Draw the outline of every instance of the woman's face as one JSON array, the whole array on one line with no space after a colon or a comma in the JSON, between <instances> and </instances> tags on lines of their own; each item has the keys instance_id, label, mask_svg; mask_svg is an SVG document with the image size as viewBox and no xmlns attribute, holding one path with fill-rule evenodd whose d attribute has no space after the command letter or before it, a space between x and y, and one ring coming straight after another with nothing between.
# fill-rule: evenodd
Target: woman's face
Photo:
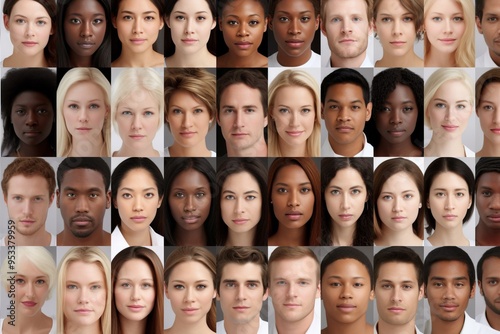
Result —
<instances>
[{"instance_id":1,"label":"woman's face","mask_svg":"<svg viewBox=\"0 0 500 334\"><path fill-rule=\"evenodd\" d=\"M181 146L186 148L195 147L201 144L205 146L205 139L209 130L210 124L212 120L209 110L205 104L194 96L195 95L185 90L175 90L170 97L167 113L167 119L174 141Z\"/></svg>"},{"instance_id":2,"label":"woman's face","mask_svg":"<svg viewBox=\"0 0 500 334\"><path fill-rule=\"evenodd\" d=\"M422 206L419 190L413 178L407 172L398 172L387 179L383 185L376 202L379 216L383 224L383 231L390 230L394 232L410 229L417 218L419 211Z\"/></svg>"},{"instance_id":3,"label":"woman's face","mask_svg":"<svg viewBox=\"0 0 500 334\"><path fill-rule=\"evenodd\" d=\"M284 144L290 147L302 146L305 147L307 139L311 136L314 128L314 124L316 117L314 98L310 91L307 88L295 86L287 86L279 89L276 93L273 104L272 111L272 118L275 123L276 129L280 138L280 145Z\"/></svg>"},{"instance_id":4,"label":"woman's face","mask_svg":"<svg viewBox=\"0 0 500 334\"><path fill-rule=\"evenodd\" d=\"M191 231L201 228L208 217L210 212L211 201L212 197L209 180L201 173L193 169L188 169L178 174L172 183L170 191L168 195L169 207L174 220L181 229Z\"/></svg>"},{"instance_id":5,"label":"woman's face","mask_svg":"<svg viewBox=\"0 0 500 334\"><path fill-rule=\"evenodd\" d=\"M13 102L11 112L11 120L15 132L20 141L26 145L33 146L37 145L46 140L49 135L50 134L55 121L53 107L50 100L46 96L41 93L30 91L26 91L17 95Z\"/></svg>"},{"instance_id":6,"label":"woman's face","mask_svg":"<svg viewBox=\"0 0 500 334\"><path fill-rule=\"evenodd\" d=\"M79 140L90 141L95 141L100 142L102 139L102 132L106 117L108 117L109 109L106 103L106 97L102 88L96 84L90 81L86 81L76 83L68 89L63 102L63 114L67 130L73 138L73 145L78 145Z\"/></svg>"},{"instance_id":7,"label":"woman's face","mask_svg":"<svg viewBox=\"0 0 500 334\"><path fill-rule=\"evenodd\" d=\"M158 8L149 0L120 0L118 7L118 12L117 17L113 18L113 24L117 30L119 38L122 44L122 48L134 54L142 54L147 51L151 50L158 37L159 32L163 27L164 22L162 17L159 12Z\"/></svg>"},{"instance_id":8,"label":"woman's face","mask_svg":"<svg viewBox=\"0 0 500 334\"><path fill-rule=\"evenodd\" d=\"M53 33L51 18L46 10L41 4L36 1L30 0L19 0L12 8L10 16L4 15L4 24L6 28L10 33L10 38L15 52L27 57L32 57L41 54L48 43L50 37Z\"/></svg>"},{"instance_id":9,"label":"woman's face","mask_svg":"<svg viewBox=\"0 0 500 334\"><path fill-rule=\"evenodd\" d=\"M258 48L262 41L263 35L267 28L267 19L265 15L264 9L259 1L253 0L236 0L226 4L222 12L222 16L219 20L219 26L223 34L224 40L230 51L234 55L238 57L245 57L258 52Z\"/></svg>"},{"instance_id":10,"label":"woman's face","mask_svg":"<svg viewBox=\"0 0 500 334\"><path fill-rule=\"evenodd\" d=\"M433 137L441 139L453 139L460 138L466 128L472 109L470 92L462 82L457 80L451 80L442 84L428 104L427 111L430 121L430 125L433 132Z\"/></svg>"},{"instance_id":11,"label":"woman's face","mask_svg":"<svg viewBox=\"0 0 500 334\"><path fill-rule=\"evenodd\" d=\"M209 6L206 0L177 0L170 15L167 19L167 24L171 30L171 37L177 49L187 54L195 54L201 50L205 49L210 37L211 30L215 27L216 23Z\"/></svg>"},{"instance_id":12,"label":"woman's face","mask_svg":"<svg viewBox=\"0 0 500 334\"><path fill-rule=\"evenodd\" d=\"M313 214L315 198L311 182L302 168L297 165L288 165L280 169L275 176L272 185L271 199L273 206L274 214L280 224L289 229L299 228L305 225L311 218Z\"/></svg>"},{"instance_id":13,"label":"woman's face","mask_svg":"<svg viewBox=\"0 0 500 334\"><path fill-rule=\"evenodd\" d=\"M140 321L146 318L154 308L156 295L155 293L156 289L153 274L148 264L143 259L130 259L123 264L117 275L114 290L115 304L120 318L124 318L133 321Z\"/></svg>"},{"instance_id":14,"label":"woman's face","mask_svg":"<svg viewBox=\"0 0 500 334\"><path fill-rule=\"evenodd\" d=\"M334 224L343 227L349 227L354 225L362 214L364 209L365 204L368 199L367 191L364 180L358 171L353 168L350 167L338 170L334 178L332 178L325 190L324 197L327 209L331 219Z\"/></svg>"},{"instance_id":15,"label":"woman's face","mask_svg":"<svg viewBox=\"0 0 500 334\"><path fill-rule=\"evenodd\" d=\"M73 0L68 6L65 14L64 23L64 33L66 42L70 49L68 51L72 57L89 57L93 55L102 44L106 33L107 22L106 21L106 14L101 4L96 0Z\"/></svg>"},{"instance_id":16,"label":"woman's face","mask_svg":"<svg viewBox=\"0 0 500 334\"><path fill-rule=\"evenodd\" d=\"M479 101L477 101L478 105L476 111L480 121L481 128L485 137L492 143L500 146L500 94L497 93L500 91L500 82L494 82L483 87Z\"/></svg>"},{"instance_id":17,"label":"woman's face","mask_svg":"<svg viewBox=\"0 0 500 334\"><path fill-rule=\"evenodd\" d=\"M262 196L258 182L249 172L242 172L229 175L224 182L221 189L221 197L220 202L222 219L231 231L238 233L245 233L255 228L261 218L262 200Z\"/></svg>"},{"instance_id":18,"label":"woman's face","mask_svg":"<svg viewBox=\"0 0 500 334\"><path fill-rule=\"evenodd\" d=\"M121 223L121 227L131 232L143 231L150 228L149 227L157 213L157 209L161 206L162 199L159 195L157 186L151 174L145 168L137 168L131 170L125 174L118 187L117 194L114 203L119 212Z\"/></svg>"},{"instance_id":19,"label":"woman's face","mask_svg":"<svg viewBox=\"0 0 500 334\"><path fill-rule=\"evenodd\" d=\"M49 278L47 274L41 271L27 258L21 258L16 267L17 271L15 278L15 298L16 315L26 317L32 317L38 314L42 308L49 295Z\"/></svg>"},{"instance_id":20,"label":"woman's face","mask_svg":"<svg viewBox=\"0 0 500 334\"><path fill-rule=\"evenodd\" d=\"M464 14L461 6L457 0L440 0L438 1L431 1L426 17L424 19L424 24L427 38L432 46L437 52L445 54L453 53L457 50L466 27Z\"/></svg>"},{"instance_id":21,"label":"woman's face","mask_svg":"<svg viewBox=\"0 0 500 334\"><path fill-rule=\"evenodd\" d=\"M463 224L463 220L472 202L467 183L461 176L452 172L442 172L435 177L431 184L429 193L427 206L430 208L432 215L436 221L436 228L438 224L444 229L454 228Z\"/></svg>"},{"instance_id":22,"label":"woman's face","mask_svg":"<svg viewBox=\"0 0 500 334\"><path fill-rule=\"evenodd\" d=\"M201 263L194 261L187 261L179 264L175 266L170 275L166 287L166 295L170 302L173 310L176 316L176 320L180 320L182 323L186 322L194 324L205 318L210 309L212 304L212 300L216 297L216 293L214 285L214 278L211 272Z\"/></svg>"},{"instance_id":23,"label":"woman's face","mask_svg":"<svg viewBox=\"0 0 500 334\"><path fill-rule=\"evenodd\" d=\"M405 85L397 84L396 87L387 97L382 108L375 113L376 121L376 126L378 131L385 141L391 144L399 144L411 140L411 136L415 129L418 116L418 110L416 101L412 89Z\"/></svg>"},{"instance_id":24,"label":"woman's face","mask_svg":"<svg viewBox=\"0 0 500 334\"><path fill-rule=\"evenodd\" d=\"M66 323L70 323L74 326L88 326L99 322L106 305L106 290L107 284L106 279L102 270L96 263L87 263L80 261L75 261L68 265L66 271L66 281L64 282L63 303L63 310Z\"/></svg>"}]
</instances>

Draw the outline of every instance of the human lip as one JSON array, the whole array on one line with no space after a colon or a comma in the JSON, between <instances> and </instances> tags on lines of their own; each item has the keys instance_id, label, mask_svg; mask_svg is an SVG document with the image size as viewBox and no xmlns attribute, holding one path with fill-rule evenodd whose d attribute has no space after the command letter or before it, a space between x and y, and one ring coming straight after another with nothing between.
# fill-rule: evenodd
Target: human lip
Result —
<instances>
[{"instance_id":1,"label":"human lip","mask_svg":"<svg viewBox=\"0 0 500 334\"><path fill-rule=\"evenodd\" d=\"M395 137L399 137L403 135L407 131L404 129L392 129L387 131L391 136Z\"/></svg>"},{"instance_id":2,"label":"human lip","mask_svg":"<svg viewBox=\"0 0 500 334\"><path fill-rule=\"evenodd\" d=\"M457 215L449 214L445 214L447 215L443 215L443 218L446 220L451 221L456 219L457 217Z\"/></svg>"},{"instance_id":3,"label":"human lip","mask_svg":"<svg viewBox=\"0 0 500 334\"><path fill-rule=\"evenodd\" d=\"M96 43L88 41L79 41L81 42L77 42L77 45L82 48L85 49L90 49L94 47Z\"/></svg>"},{"instance_id":4,"label":"human lip","mask_svg":"<svg viewBox=\"0 0 500 334\"><path fill-rule=\"evenodd\" d=\"M91 132L89 131L93 129L92 128L84 127L83 127L76 128L77 131L81 133L86 133Z\"/></svg>"},{"instance_id":5,"label":"human lip","mask_svg":"<svg viewBox=\"0 0 500 334\"><path fill-rule=\"evenodd\" d=\"M131 220L137 223L140 223L146 220L147 217L143 216L135 216L131 217Z\"/></svg>"},{"instance_id":6,"label":"human lip","mask_svg":"<svg viewBox=\"0 0 500 334\"><path fill-rule=\"evenodd\" d=\"M500 214L492 214L487 216L488 220L495 222L500 222Z\"/></svg>"},{"instance_id":7,"label":"human lip","mask_svg":"<svg viewBox=\"0 0 500 334\"><path fill-rule=\"evenodd\" d=\"M33 301L23 301L25 302L20 302L26 307L33 307L37 305L37 303Z\"/></svg>"},{"instance_id":8,"label":"human lip","mask_svg":"<svg viewBox=\"0 0 500 334\"><path fill-rule=\"evenodd\" d=\"M134 38L129 40L133 43L131 44L139 45L143 44L146 40L147 39L138 38Z\"/></svg>"},{"instance_id":9,"label":"human lip","mask_svg":"<svg viewBox=\"0 0 500 334\"><path fill-rule=\"evenodd\" d=\"M242 42L238 42L234 43L237 47L241 49L246 50L252 47L253 43L246 41L240 41Z\"/></svg>"},{"instance_id":10,"label":"human lip","mask_svg":"<svg viewBox=\"0 0 500 334\"><path fill-rule=\"evenodd\" d=\"M446 304L441 304L438 306L448 312L451 312L455 311L458 307L458 305L456 304L448 304L444 303Z\"/></svg>"},{"instance_id":11,"label":"human lip","mask_svg":"<svg viewBox=\"0 0 500 334\"><path fill-rule=\"evenodd\" d=\"M401 222L407 219L407 217L399 216L394 216L396 217L391 217L391 219L397 222Z\"/></svg>"},{"instance_id":12,"label":"human lip","mask_svg":"<svg viewBox=\"0 0 500 334\"><path fill-rule=\"evenodd\" d=\"M200 218L200 216L192 215L190 216L185 216L181 217L183 221L187 224L193 224L197 222Z\"/></svg>"},{"instance_id":13,"label":"human lip","mask_svg":"<svg viewBox=\"0 0 500 334\"><path fill-rule=\"evenodd\" d=\"M293 137L297 137L301 136L304 132L305 131L285 131L289 136Z\"/></svg>"},{"instance_id":14,"label":"human lip","mask_svg":"<svg viewBox=\"0 0 500 334\"><path fill-rule=\"evenodd\" d=\"M356 42L356 40L354 39L348 38L344 38L346 39L342 39L338 42L342 44L344 43L348 44Z\"/></svg>"},{"instance_id":15,"label":"human lip","mask_svg":"<svg viewBox=\"0 0 500 334\"><path fill-rule=\"evenodd\" d=\"M491 132L495 134L500 134L500 128L494 128L490 129Z\"/></svg>"},{"instance_id":16,"label":"human lip","mask_svg":"<svg viewBox=\"0 0 500 334\"><path fill-rule=\"evenodd\" d=\"M445 124L446 125L441 125L441 127L445 130L449 132L452 132L459 128L459 127L455 125L451 125Z\"/></svg>"},{"instance_id":17,"label":"human lip","mask_svg":"<svg viewBox=\"0 0 500 334\"><path fill-rule=\"evenodd\" d=\"M232 222L237 225L242 225L248 222L249 220L250 219L239 218L237 219L233 219Z\"/></svg>"},{"instance_id":18,"label":"human lip","mask_svg":"<svg viewBox=\"0 0 500 334\"><path fill-rule=\"evenodd\" d=\"M302 218L303 214L301 212L297 211L290 211L285 213L285 216L289 217L287 218L294 221L299 220Z\"/></svg>"},{"instance_id":19,"label":"human lip","mask_svg":"<svg viewBox=\"0 0 500 334\"><path fill-rule=\"evenodd\" d=\"M296 308L301 306L300 304L294 303L284 303L283 305L288 308Z\"/></svg>"},{"instance_id":20,"label":"human lip","mask_svg":"<svg viewBox=\"0 0 500 334\"><path fill-rule=\"evenodd\" d=\"M406 42L405 41L401 41L397 40L395 41L391 41L390 44L394 46L402 46L406 44Z\"/></svg>"},{"instance_id":21,"label":"human lip","mask_svg":"<svg viewBox=\"0 0 500 334\"><path fill-rule=\"evenodd\" d=\"M354 129L352 127L344 125L340 125L335 128L338 132L343 133L348 133L353 131Z\"/></svg>"},{"instance_id":22,"label":"human lip","mask_svg":"<svg viewBox=\"0 0 500 334\"><path fill-rule=\"evenodd\" d=\"M301 40L291 39L293 40L286 40L285 43L289 46L293 48L301 48L305 41Z\"/></svg>"},{"instance_id":23,"label":"human lip","mask_svg":"<svg viewBox=\"0 0 500 334\"><path fill-rule=\"evenodd\" d=\"M27 225L35 223L35 220L33 219L22 219L18 222L20 222Z\"/></svg>"},{"instance_id":24,"label":"human lip","mask_svg":"<svg viewBox=\"0 0 500 334\"><path fill-rule=\"evenodd\" d=\"M246 306L234 306L233 309L239 312L243 312L247 310L248 309L250 308Z\"/></svg>"},{"instance_id":25,"label":"human lip","mask_svg":"<svg viewBox=\"0 0 500 334\"><path fill-rule=\"evenodd\" d=\"M457 39L450 38L446 38L442 39L437 39L440 41L444 44L448 44L446 45L453 44L456 40Z\"/></svg>"},{"instance_id":26,"label":"human lip","mask_svg":"<svg viewBox=\"0 0 500 334\"><path fill-rule=\"evenodd\" d=\"M181 131L179 134L183 137L187 138L191 138L196 135L196 132L190 131Z\"/></svg>"},{"instance_id":27,"label":"human lip","mask_svg":"<svg viewBox=\"0 0 500 334\"><path fill-rule=\"evenodd\" d=\"M78 226L85 226L91 223L92 222L92 218L85 216L76 216L71 219L72 220L70 221Z\"/></svg>"},{"instance_id":28,"label":"human lip","mask_svg":"<svg viewBox=\"0 0 500 334\"><path fill-rule=\"evenodd\" d=\"M92 313L93 311L89 309L76 309L75 312L81 314L86 315Z\"/></svg>"},{"instance_id":29,"label":"human lip","mask_svg":"<svg viewBox=\"0 0 500 334\"><path fill-rule=\"evenodd\" d=\"M351 214L347 214L347 213L345 214L339 214L339 218L344 221L348 221L352 219L353 215Z\"/></svg>"},{"instance_id":30,"label":"human lip","mask_svg":"<svg viewBox=\"0 0 500 334\"><path fill-rule=\"evenodd\" d=\"M146 137L145 135L137 134L136 134L129 135L130 138L134 140L141 140Z\"/></svg>"},{"instance_id":31,"label":"human lip","mask_svg":"<svg viewBox=\"0 0 500 334\"><path fill-rule=\"evenodd\" d=\"M236 133L231 133L231 136L238 138L244 137L248 135L248 133L238 132L234 132Z\"/></svg>"},{"instance_id":32,"label":"human lip","mask_svg":"<svg viewBox=\"0 0 500 334\"><path fill-rule=\"evenodd\" d=\"M404 308L400 307L391 307L387 309L389 310L389 311L393 313L399 314L404 312L405 310Z\"/></svg>"},{"instance_id":33,"label":"human lip","mask_svg":"<svg viewBox=\"0 0 500 334\"><path fill-rule=\"evenodd\" d=\"M141 305L128 305L127 307L133 312L138 312L142 311L145 307Z\"/></svg>"},{"instance_id":34,"label":"human lip","mask_svg":"<svg viewBox=\"0 0 500 334\"><path fill-rule=\"evenodd\" d=\"M200 309L197 308L185 308L181 309L183 312L189 315L191 315L195 313Z\"/></svg>"},{"instance_id":35,"label":"human lip","mask_svg":"<svg viewBox=\"0 0 500 334\"><path fill-rule=\"evenodd\" d=\"M22 133L24 134L24 135L28 137L35 137L39 135L40 135L41 132L39 131L26 131Z\"/></svg>"},{"instance_id":36,"label":"human lip","mask_svg":"<svg viewBox=\"0 0 500 334\"><path fill-rule=\"evenodd\" d=\"M357 307L356 305L350 304L339 304L338 306L337 304L337 309L338 309L343 312L350 312L354 311Z\"/></svg>"},{"instance_id":37,"label":"human lip","mask_svg":"<svg viewBox=\"0 0 500 334\"><path fill-rule=\"evenodd\" d=\"M187 38L185 39L181 39L181 43L182 42L185 44L192 45L198 42L198 40L196 39Z\"/></svg>"},{"instance_id":38,"label":"human lip","mask_svg":"<svg viewBox=\"0 0 500 334\"><path fill-rule=\"evenodd\" d=\"M25 46L29 47L33 47L37 45L38 45L38 43L34 41L24 41L21 43Z\"/></svg>"}]
</instances>

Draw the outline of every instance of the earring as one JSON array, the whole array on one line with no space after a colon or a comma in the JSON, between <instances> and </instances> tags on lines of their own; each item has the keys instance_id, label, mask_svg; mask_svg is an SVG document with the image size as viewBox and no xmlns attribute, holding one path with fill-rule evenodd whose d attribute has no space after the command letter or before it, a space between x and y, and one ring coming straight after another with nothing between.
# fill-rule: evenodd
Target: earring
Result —
<instances>
[{"instance_id":1,"label":"earring","mask_svg":"<svg viewBox=\"0 0 500 334\"><path fill-rule=\"evenodd\" d=\"M419 210L422 206L422 203L419 203L418 209L419 207Z\"/></svg>"}]
</instances>

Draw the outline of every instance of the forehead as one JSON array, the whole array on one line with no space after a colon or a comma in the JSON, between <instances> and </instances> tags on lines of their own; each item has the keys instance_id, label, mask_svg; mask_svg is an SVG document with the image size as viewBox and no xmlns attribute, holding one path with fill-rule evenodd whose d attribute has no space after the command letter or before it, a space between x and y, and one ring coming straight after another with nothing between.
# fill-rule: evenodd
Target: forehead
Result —
<instances>
[{"instance_id":1,"label":"forehead","mask_svg":"<svg viewBox=\"0 0 500 334\"><path fill-rule=\"evenodd\" d=\"M363 90L361 86L351 83L338 83L328 87L326 95L326 99L334 99L339 100L341 99L350 100L354 99L364 101Z\"/></svg>"},{"instance_id":2,"label":"forehead","mask_svg":"<svg viewBox=\"0 0 500 334\"><path fill-rule=\"evenodd\" d=\"M101 188L105 190L104 178L100 172L91 169L83 168L75 168L77 169L72 169L65 172L62 178L60 188L67 188L65 187L77 188L83 190L93 188Z\"/></svg>"},{"instance_id":3,"label":"forehead","mask_svg":"<svg viewBox=\"0 0 500 334\"><path fill-rule=\"evenodd\" d=\"M91 14L95 13L104 14L104 9L102 5L96 0L75 0L70 2L67 9L69 14L86 14L91 13ZM71 11L78 11L78 13L74 13Z\"/></svg>"},{"instance_id":4,"label":"forehead","mask_svg":"<svg viewBox=\"0 0 500 334\"><path fill-rule=\"evenodd\" d=\"M270 274L271 278L276 277L288 278L301 277L315 277L318 269L318 263L308 256L298 258L294 259L280 259L269 263Z\"/></svg>"},{"instance_id":5,"label":"forehead","mask_svg":"<svg viewBox=\"0 0 500 334\"><path fill-rule=\"evenodd\" d=\"M262 275L262 270L261 266L255 263L250 262L242 264L232 262L228 262L222 269L221 278L222 280L226 279L245 280L254 280L262 281L261 277Z\"/></svg>"},{"instance_id":6,"label":"forehead","mask_svg":"<svg viewBox=\"0 0 500 334\"><path fill-rule=\"evenodd\" d=\"M287 165L279 169L275 176L274 183L299 183L310 182L309 178L302 167L298 165Z\"/></svg>"},{"instance_id":7,"label":"forehead","mask_svg":"<svg viewBox=\"0 0 500 334\"><path fill-rule=\"evenodd\" d=\"M499 188L500 186L500 172L495 172L491 171L493 172L487 172L482 174L478 177L476 182L478 187L485 187L493 189L494 188Z\"/></svg>"},{"instance_id":8,"label":"forehead","mask_svg":"<svg viewBox=\"0 0 500 334\"><path fill-rule=\"evenodd\" d=\"M326 0L328 1L322 0L326 2L323 7L324 12L323 14L327 16L338 15L342 15L357 14L362 17L367 18L367 4L366 0Z\"/></svg>"},{"instance_id":9,"label":"forehead","mask_svg":"<svg viewBox=\"0 0 500 334\"><path fill-rule=\"evenodd\" d=\"M490 257L485 260L484 261L482 266L483 272L483 277L477 279L481 279L489 277L500 277L500 258L495 256L491 257Z\"/></svg>"},{"instance_id":10,"label":"forehead","mask_svg":"<svg viewBox=\"0 0 500 334\"><path fill-rule=\"evenodd\" d=\"M245 104L246 101L250 101L254 104L261 104L261 97L262 97L260 92L258 88L253 88L243 83L236 83L228 86L223 90L220 97L221 103L228 101L236 101L234 102L241 101Z\"/></svg>"},{"instance_id":11,"label":"forehead","mask_svg":"<svg viewBox=\"0 0 500 334\"><path fill-rule=\"evenodd\" d=\"M14 174L9 180L7 184L7 190L12 192L22 192L29 189L25 189L26 185L29 185L31 188L33 185L40 186L45 186L48 190L49 185L47 179L40 175L32 175Z\"/></svg>"},{"instance_id":12,"label":"forehead","mask_svg":"<svg viewBox=\"0 0 500 334\"><path fill-rule=\"evenodd\" d=\"M430 268L429 274L429 278L436 276L441 277L447 279L452 279L456 277L465 277L469 281L468 270L466 263L456 260L449 261L439 261L432 264Z\"/></svg>"},{"instance_id":13,"label":"forehead","mask_svg":"<svg viewBox=\"0 0 500 334\"><path fill-rule=\"evenodd\" d=\"M368 279L370 278L370 274L368 270L365 265L356 259L352 258L344 258L342 259L338 259L331 263L327 266L323 275L332 276L332 275L336 276L349 277L363 277Z\"/></svg>"},{"instance_id":14,"label":"forehead","mask_svg":"<svg viewBox=\"0 0 500 334\"><path fill-rule=\"evenodd\" d=\"M377 281L384 280L392 280L397 277L404 277L406 281L408 278L417 282L417 270L412 263L404 262L398 262L395 261L391 262L386 262L380 265L378 271Z\"/></svg>"}]
</instances>

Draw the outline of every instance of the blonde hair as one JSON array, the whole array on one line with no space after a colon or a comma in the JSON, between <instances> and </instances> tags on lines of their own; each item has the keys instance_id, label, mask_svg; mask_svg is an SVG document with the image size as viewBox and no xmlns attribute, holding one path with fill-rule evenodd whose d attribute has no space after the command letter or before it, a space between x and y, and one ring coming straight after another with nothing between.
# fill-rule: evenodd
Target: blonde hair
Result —
<instances>
[{"instance_id":1,"label":"blonde hair","mask_svg":"<svg viewBox=\"0 0 500 334\"><path fill-rule=\"evenodd\" d=\"M475 24L474 13L474 3L470 0L454 0L461 5L465 24L465 31L455 52L454 58L455 58L456 67L474 67L475 63L474 28ZM424 23L432 3L439 0L424 0ZM426 33L424 36L424 54L427 55L432 47Z\"/></svg>"},{"instance_id":2,"label":"blonde hair","mask_svg":"<svg viewBox=\"0 0 500 334\"><path fill-rule=\"evenodd\" d=\"M104 101L108 114L104 119L104 123L101 132L104 143L106 148L107 156L110 156L111 146L110 121L110 117L109 113L110 109L110 97L111 85L101 71L95 68L73 68L66 73L60 82L57 91L57 117L58 121L56 126L57 130L57 156L63 157L69 154L73 145L73 139L67 128L63 110L64 103L68 90L75 85L79 83L91 82L100 87L104 94Z\"/></svg>"},{"instance_id":3,"label":"blonde hair","mask_svg":"<svg viewBox=\"0 0 500 334\"><path fill-rule=\"evenodd\" d=\"M307 89L313 97L314 103L314 111L315 117L313 130L310 136L306 141L306 157L316 157L320 156L320 138L321 134L320 115L320 109L321 107L318 83L313 76L306 72L301 70L284 70L273 80L269 87L268 114L273 118L273 111L274 101L280 89L286 87L302 87ZM283 155L279 146L279 137L274 120L268 123L268 136L269 141L268 148L269 156L278 157L282 157Z\"/></svg>"},{"instance_id":4,"label":"blonde hair","mask_svg":"<svg viewBox=\"0 0 500 334\"><path fill-rule=\"evenodd\" d=\"M469 76L464 70L456 68L440 68L433 73L427 80L424 87L424 122L426 126L432 129L430 122L430 118L428 114L428 107L430 102L434 97L438 89L445 83L449 81L458 81L462 83L467 89L469 93L469 97L466 99L470 102L471 106L474 106L474 86L472 80Z\"/></svg>"},{"instance_id":5,"label":"blonde hair","mask_svg":"<svg viewBox=\"0 0 500 334\"><path fill-rule=\"evenodd\" d=\"M111 298L112 294L111 275L111 268L109 259L99 247L90 247L86 246L84 247L73 247L66 253L60 262L58 269L57 292L57 297L58 301L57 306L57 334L64 334L64 325L65 321L63 304L66 282L66 274L68 267L71 263L80 262L97 265L105 277L106 299L105 308L100 320L101 333L111 333Z\"/></svg>"}]
</instances>

